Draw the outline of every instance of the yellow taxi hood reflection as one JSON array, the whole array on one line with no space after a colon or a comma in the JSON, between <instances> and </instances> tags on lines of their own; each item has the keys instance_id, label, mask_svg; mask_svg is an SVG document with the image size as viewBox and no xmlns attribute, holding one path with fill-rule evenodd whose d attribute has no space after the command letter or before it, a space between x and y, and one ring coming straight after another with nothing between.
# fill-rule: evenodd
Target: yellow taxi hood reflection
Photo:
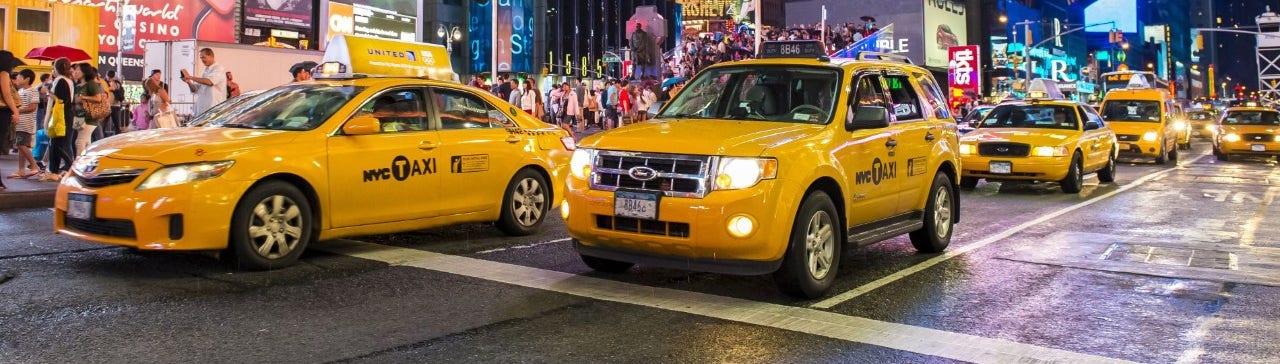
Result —
<instances>
[{"instance_id":1,"label":"yellow taxi hood reflection","mask_svg":"<svg viewBox=\"0 0 1280 364\"><path fill-rule=\"evenodd\" d=\"M973 142L992 142L1003 141L1025 143L1041 146L1052 146L1065 143L1069 138L1080 133L1079 131L1060 129L1034 128L980 128L962 137L962 141Z\"/></svg>"},{"instance_id":2,"label":"yellow taxi hood reflection","mask_svg":"<svg viewBox=\"0 0 1280 364\"><path fill-rule=\"evenodd\" d=\"M1280 127L1272 125L1223 125L1222 128L1223 133L1249 133L1272 134L1280 134Z\"/></svg>"},{"instance_id":3,"label":"yellow taxi hood reflection","mask_svg":"<svg viewBox=\"0 0 1280 364\"><path fill-rule=\"evenodd\" d=\"M1124 134L1137 135L1141 136L1145 133L1149 131L1159 132L1162 128L1162 124L1155 122L1143 122L1121 121L1113 121L1106 124L1117 134Z\"/></svg>"},{"instance_id":4,"label":"yellow taxi hood reflection","mask_svg":"<svg viewBox=\"0 0 1280 364\"><path fill-rule=\"evenodd\" d=\"M642 122L588 137L579 142L579 147L596 149L702 155L759 156L766 150L814 134L826 125L756 121L694 120L679 119Z\"/></svg>"},{"instance_id":5,"label":"yellow taxi hood reflection","mask_svg":"<svg viewBox=\"0 0 1280 364\"><path fill-rule=\"evenodd\" d=\"M213 127L190 127L182 128L160 129L132 132L101 140L93 145L88 151L88 155L108 156L121 159L150 161L163 164L171 164L224 158L237 152L269 145L289 142L301 134L295 131L283 131Z\"/></svg>"}]
</instances>

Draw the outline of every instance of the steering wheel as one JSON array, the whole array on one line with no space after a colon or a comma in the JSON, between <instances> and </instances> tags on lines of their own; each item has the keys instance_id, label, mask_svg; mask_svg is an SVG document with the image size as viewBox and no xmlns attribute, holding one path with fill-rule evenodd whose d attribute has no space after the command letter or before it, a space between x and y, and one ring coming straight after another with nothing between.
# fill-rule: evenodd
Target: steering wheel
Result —
<instances>
[{"instance_id":1,"label":"steering wheel","mask_svg":"<svg viewBox=\"0 0 1280 364\"><path fill-rule=\"evenodd\" d=\"M804 104L795 107L788 112L788 114L793 115L799 111L804 110L810 110L821 116L819 119L824 120L829 117L829 113L822 109L817 106L808 104Z\"/></svg>"}]
</instances>

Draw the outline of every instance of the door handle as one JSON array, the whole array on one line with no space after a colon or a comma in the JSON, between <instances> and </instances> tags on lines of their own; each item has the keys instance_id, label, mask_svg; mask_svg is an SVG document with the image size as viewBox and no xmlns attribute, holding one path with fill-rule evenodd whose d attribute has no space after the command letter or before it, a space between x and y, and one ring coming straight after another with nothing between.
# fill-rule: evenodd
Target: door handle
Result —
<instances>
[{"instance_id":1,"label":"door handle","mask_svg":"<svg viewBox=\"0 0 1280 364\"><path fill-rule=\"evenodd\" d=\"M423 141L419 143L417 147L422 150L432 150L438 147L439 146L437 143L429 141Z\"/></svg>"},{"instance_id":2,"label":"door handle","mask_svg":"<svg viewBox=\"0 0 1280 364\"><path fill-rule=\"evenodd\" d=\"M886 141L885 146L889 148L893 148L897 146L898 144L898 142L897 141L893 139L890 139Z\"/></svg>"},{"instance_id":3,"label":"door handle","mask_svg":"<svg viewBox=\"0 0 1280 364\"><path fill-rule=\"evenodd\" d=\"M930 142L935 140L936 138L935 134L932 132L928 132L925 137L925 140Z\"/></svg>"},{"instance_id":4,"label":"door handle","mask_svg":"<svg viewBox=\"0 0 1280 364\"><path fill-rule=\"evenodd\" d=\"M518 136L519 135L511 134L505 140L506 142L511 143L516 143L521 141L523 139Z\"/></svg>"}]
</instances>

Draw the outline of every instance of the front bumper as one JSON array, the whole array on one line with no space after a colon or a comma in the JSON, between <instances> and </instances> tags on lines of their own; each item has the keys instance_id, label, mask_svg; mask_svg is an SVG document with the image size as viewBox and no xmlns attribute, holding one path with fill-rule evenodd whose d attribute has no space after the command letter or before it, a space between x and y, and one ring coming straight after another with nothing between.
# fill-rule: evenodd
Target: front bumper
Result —
<instances>
[{"instance_id":1,"label":"front bumper","mask_svg":"<svg viewBox=\"0 0 1280 364\"><path fill-rule=\"evenodd\" d=\"M1234 155L1259 155L1263 156L1274 155L1280 155L1280 142L1251 142L1247 141L1231 142L1220 141L1218 145L1218 150L1223 153ZM1262 146L1263 151L1258 151L1253 148L1258 145Z\"/></svg>"},{"instance_id":2,"label":"front bumper","mask_svg":"<svg viewBox=\"0 0 1280 364\"><path fill-rule=\"evenodd\" d=\"M565 222L580 254L603 258L669 268L731 274L753 275L773 272L778 268L788 245L793 217L789 202L778 199L780 180L766 180L749 189L726 191L714 191L701 198L660 197L657 221L614 217L614 191L589 190L587 181L570 177L565 201L570 211ZM743 214L754 220L756 228L752 234L741 238L731 235L728 230L729 219Z\"/></svg>"},{"instance_id":3,"label":"front bumper","mask_svg":"<svg viewBox=\"0 0 1280 364\"><path fill-rule=\"evenodd\" d=\"M1121 156L1134 157L1159 157L1160 155L1161 146L1159 141L1152 141L1140 140L1138 141L1121 141L1117 142L1118 151Z\"/></svg>"},{"instance_id":4,"label":"front bumper","mask_svg":"<svg viewBox=\"0 0 1280 364\"><path fill-rule=\"evenodd\" d=\"M1071 157L994 157L975 155L961 156L962 164L962 177L984 178L990 180L1017 180L1040 181L1058 181L1064 179L1068 173ZM991 173L990 162L1011 162L1011 173L1007 174Z\"/></svg>"},{"instance_id":5,"label":"front bumper","mask_svg":"<svg viewBox=\"0 0 1280 364\"><path fill-rule=\"evenodd\" d=\"M227 248L232 213L244 191L251 185L252 181L234 181L220 178L141 191L134 190L153 168L131 183L95 188L86 187L75 177L64 178L56 193L54 218L56 233L94 242L131 247L146 250L216 250ZM67 217L69 193L90 194L94 202L90 220L71 219Z\"/></svg>"}]
</instances>

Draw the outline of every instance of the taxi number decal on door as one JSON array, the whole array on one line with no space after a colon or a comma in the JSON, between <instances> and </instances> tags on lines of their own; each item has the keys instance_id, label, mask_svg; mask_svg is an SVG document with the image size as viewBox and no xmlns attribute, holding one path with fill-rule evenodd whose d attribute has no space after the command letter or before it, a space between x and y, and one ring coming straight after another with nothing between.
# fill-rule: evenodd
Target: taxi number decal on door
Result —
<instances>
[{"instance_id":1,"label":"taxi number decal on door","mask_svg":"<svg viewBox=\"0 0 1280 364\"><path fill-rule=\"evenodd\" d=\"M896 178L896 162L883 163L877 156L873 161L869 170L860 171L856 172L855 177L856 184L863 184L870 183L878 186L882 181L886 181L890 179Z\"/></svg>"},{"instance_id":2,"label":"taxi number decal on door","mask_svg":"<svg viewBox=\"0 0 1280 364\"><path fill-rule=\"evenodd\" d=\"M468 173L488 171L489 169L489 156L485 154L481 154L477 155L471 155L451 156L451 173Z\"/></svg>"},{"instance_id":3,"label":"taxi number decal on door","mask_svg":"<svg viewBox=\"0 0 1280 364\"><path fill-rule=\"evenodd\" d=\"M908 171L908 176L914 176L923 175L927 173L928 165L925 157L915 157L917 158L912 158L907 161Z\"/></svg>"},{"instance_id":4,"label":"taxi number decal on door","mask_svg":"<svg viewBox=\"0 0 1280 364\"><path fill-rule=\"evenodd\" d=\"M415 160L411 160L404 156L398 156L393 159L390 167L370 169L363 171L363 182L383 181L387 180L404 181L411 177L436 173L436 164L434 158L428 158Z\"/></svg>"}]
</instances>

